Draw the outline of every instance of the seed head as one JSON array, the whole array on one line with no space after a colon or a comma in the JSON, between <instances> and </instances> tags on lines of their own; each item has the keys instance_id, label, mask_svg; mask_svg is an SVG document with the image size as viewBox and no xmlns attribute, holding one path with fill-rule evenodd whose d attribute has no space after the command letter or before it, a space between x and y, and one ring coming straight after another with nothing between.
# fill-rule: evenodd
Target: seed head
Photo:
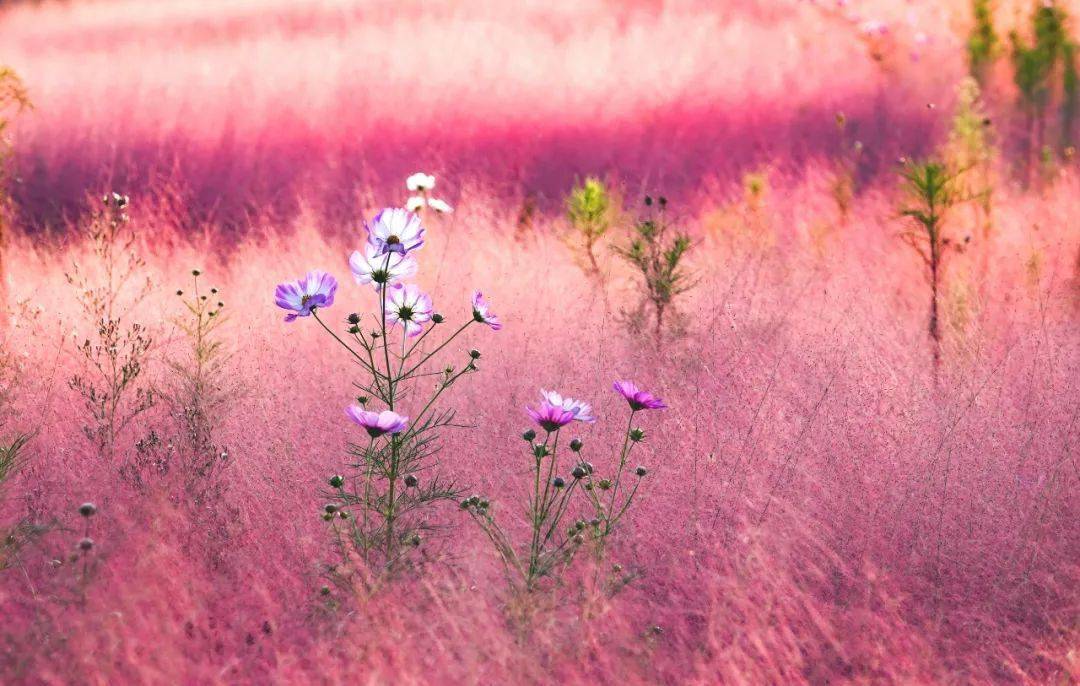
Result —
<instances>
[{"instance_id":1,"label":"seed head","mask_svg":"<svg viewBox=\"0 0 1080 686\"><path fill-rule=\"evenodd\" d=\"M561 477L555 477L552 482L554 487L558 489L565 487L565 480Z\"/></svg>"},{"instance_id":2,"label":"seed head","mask_svg":"<svg viewBox=\"0 0 1080 686\"><path fill-rule=\"evenodd\" d=\"M355 313L350 313L347 318L348 323L355 325L359 324L361 319L359 314Z\"/></svg>"},{"instance_id":3,"label":"seed head","mask_svg":"<svg viewBox=\"0 0 1080 686\"><path fill-rule=\"evenodd\" d=\"M83 551L90 551L94 546L94 542L91 538L87 537L82 539L78 542L78 548Z\"/></svg>"},{"instance_id":4,"label":"seed head","mask_svg":"<svg viewBox=\"0 0 1080 686\"><path fill-rule=\"evenodd\" d=\"M578 452L583 448L583 443L580 439L574 438L570 443L570 447L573 452Z\"/></svg>"},{"instance_id":5,"label":"seed head","mask_svg":"<svg viewBox=\"0 0 1080 686\"><path fill-rule=\"evenodd\" d=\"M473 360L478 359L481 357L481 352L475 349L471 349L469 352L469 355Z\"/></svg>"},{"instance_id":6,"label":"seed head","mask_svg":"<svg viewBox=\"0 0 1080 686\"><path fill-rule=\"evenodd\" d=\"M95 505L91 502L87 502L80 505L78 512L84 517L91 517L97 513L97 509Z\"/></svg>"},{"instance_id":7,"label":"seed head","mask_svg":"<svg viewBox=\"0 0 1080 686\"><path fill-rule=\"evenodd\" d=\"M635 471L636 475L639 477L643 477L646 475L647 471L645 467L643 466L638 466Z\"/></svg>"},{"instance_id":8,"label":"seed head","mask_svg":"<svg viewBox=\"0 0 1080 686\"><path fill-rule=\"evenodd\" d=\"M442 324L445 320L444 316L438 313L432 314L431 321L435 324Z\"/></svg>"},{"instance_id":9,"label":"seed head","mask_svg":"<svg viewBox=\"0 0 1080 686\"><path fill-rule=\"evenodd\" d=\"M579 465L573 468L572 472L572 476L576 479L580 479L585 477L586 475L585 469Z\"/></svg>"},{"instance_id":10,"label":"seed head","mask_svg":"<svg viewBox=\"0 0 1080 686\"><path fill-rule=\"evenodd\" d=\"M409 474L404 477L404 482L407 487L416 487L418 483L418 480L416 476L412 474Z\"/></svg>"}]
</instances>

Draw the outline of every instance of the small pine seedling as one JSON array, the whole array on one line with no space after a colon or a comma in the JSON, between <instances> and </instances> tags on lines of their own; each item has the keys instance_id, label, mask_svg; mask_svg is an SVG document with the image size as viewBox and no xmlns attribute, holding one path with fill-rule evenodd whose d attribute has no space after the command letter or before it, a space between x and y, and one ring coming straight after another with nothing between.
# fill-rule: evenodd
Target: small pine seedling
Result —
<instances>
[{"instance_id":1,"label":"small pine seedling","mask_svg":"<svg viewBox=\"0 0 1080 686\"><path fill-rule=\"evenodd\" d=\"M599 273L599 266L596 258L595 249L596 244L608 231L612 224L612 197L602 181L593 177L588 177L583 183L573 188L566 200L567 215L575 233L579 235L582 247L589 262L590 270L594 273Z\"/></svg>"},{"instance_id":2,"label":"small pine seedling","mask_svg":"<svg viewBox=\"0 0 1080 686\"><path fill-rule=\"evenodd\" d=\"M943 262L948 251L962 248L968 239L959 244L945 235L944 221L949 209L961 199L956 189L956 175L950 172L944 163L938 161L910 162L902 173L904 190L907 197L905 205L901 209L901 215L912 220L915 226L901 233L901 238L916 251L925 264L931 291L931 297L928 330L933 350L932 374L936 386L939 374L941 355L941 329L939 319L939 307Z\"/></svg>"},{"instance_id":3,"label":"small pine seedling","mask_svg":"<svg viewBox=\"0 0 1080 686\"><path fill-rule=\"evenodd\" d=\"M655 331L657 340L661 339L666 315L673 307L674 299L694 286L683 266L683 259L692 246L690 238L681 232L669 238L670 228L665 216L667 201L662 195L655 204L651 196L646 196L645 204L651 216L636 223L634 230L636 234L628 246L616 246L614 251L641 272L644 289L643 299L652 306L655 318ZM657 205L659 210L653 211Z\"/></svg>"}]
</instances>

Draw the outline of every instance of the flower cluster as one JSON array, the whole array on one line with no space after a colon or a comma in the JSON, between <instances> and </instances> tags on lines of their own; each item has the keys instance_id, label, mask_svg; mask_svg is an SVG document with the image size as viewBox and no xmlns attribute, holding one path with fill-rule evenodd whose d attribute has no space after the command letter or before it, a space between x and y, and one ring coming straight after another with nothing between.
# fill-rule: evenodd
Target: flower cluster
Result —
<instances>
[{"instance_id":1,"label":"flower cluster","mask_svg":"<svg viewBox=\"0 0 1080 686\"><path fill-rule=\"evenodd\" d=\"M477 372L478 350L468 350L463 366L443 365L441 373L424 370L430 361L472 324L482 324L496 331L503 326L478 290L473 294L464 323L428 351L424 344L428 336L446 319L435 311L432 298L411 281L420 267L415 256L425 243L426 228L420 215L407 208L385 208L365 223L366 243L348 256L349 269L358 285L372 287L377 300L372 315L350 314L344 320L344 333L335 331L319 314L334 304L338 282L327 272L315 271L300 279L278 285L275 295L276 306L288 311L286 322L310 316L352 356L368 378L353 384L364 393L345 409L346 416L363 430L363 440L353 442L350 451L360 472L354 478L336 474L329 481L333 502L323 508L321 516L334 527L344 560L362 559L370 568L380 562L388 572L409 549L420 545L425 527L421 505L459 498L455 485L436 476L422 479L417 473L436 467L438 430L452 426L454 412L435 408L440 395L464 375ZM402 412L405 399L413 397L416 388L426 388L432 375L438 378L433 394L408 414ZM425 195L434 186L434 178L420 173L409 178L408 187ZM432 199L426 206L435 208L438 202ZM384 406L382 410L371 406L376 401ZM354 508L361 516L349 514Z\"/></svg>"},{"instance_id":2,"label":"flower cluster","mask_svg":"<svg viewBox=\"0 0 1080 686\"><path fill-rule=\"evenodd\" d=\"M558 446L561 430L575 422L594 423L597 419L588 403L542 388L540 403L525 408L526 413L543 432L542 439L534 429L527 429L521 436L529 444L532 457L533 490L527 508L532 530L528 547L518 547L494 517L492 501L475 494L461 501L461 508L471 514L493 545L503 563L512 586L526 592L534 590L542 579L554 576L571 561L580 547L588 541L592 541L596 555L602 556L606 541L631 506L642 479L649 471L642 465L632 470L637 479L631 488L624 487L628 460L635 446L644 440L645 432L632 424L637 411L665 409L667 405L659 398L639 388L632 381L616 381L612 387L629 403L630 415L618 463L611 478L600 477L595 466L579 457L585 443L576 437L568 443L573 456L568 476L560 474ZM570 500L575 492L583 494L588 514L581 514L568 528L562 523L571 516ZM626 585L624 579L614 585Z\"/></svg>"},{"instance_id":3,"label":"flower cluster","mask_svg":"<svg viewBox=\"0 0 1080 686\"><path fill-rule=\"evenodd\" d=\"M412 212L422 212L426 207L439 214L448 214L453 211L452 207L444 201L430 196L435 184L435 176L419 172L411 175L406 179L406 188L411 194L406 203L406 209Z\"/></svg>"}]
</instances>

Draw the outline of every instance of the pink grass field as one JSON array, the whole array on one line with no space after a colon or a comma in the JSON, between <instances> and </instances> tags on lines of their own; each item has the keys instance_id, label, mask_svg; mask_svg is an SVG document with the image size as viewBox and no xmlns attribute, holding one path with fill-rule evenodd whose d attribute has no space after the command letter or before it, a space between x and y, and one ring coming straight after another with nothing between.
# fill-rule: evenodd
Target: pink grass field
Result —
<instances>
[{"instance_id":1,"label":"pink grass field","mask_svg":"<svg viewBox=\"0 0 1080 686\"><path fill-rule=\"evenodd\" d=\"M798 0L358 1L97 1L0 4L0 62L19 73L35 106L15 117L2 249L4 389L0 437L32 432L22 467L0 493L0 525L26 518L49 526L0 568L0 684L1071 684L1080 681L1080 173L1071 160L1037 189L1023 189L1013 174L1018 124L1010 75L1001 63L986 94L1001 151L990 235L977 233L970 207L957 207L947 225L973 242L947 266L943 375L934 386L926 327L928 289L919 258L899 240L897 157L926 155L946 140L970 17L967 1L850 0L843 9ZM431 171L454 214L429 217L418 280L448 319L467 316L471 291L481 288L506 326L493 334L470 330L455 350L481 349L480 371L448 394L465 428L444 435L441 468L478 493L492 494L512 519L529 487L524 405L548 387L592 402L601 421L580 431L594 463L611 465L626 412L610 382L630 377L665 398L671 409L639 418L648 436L634 459L649 468L640 499L600 570L581 558L564 580L529 597L526 624L480 531L451 503L436 511L442 529L417 551L427 564L369 594L319 593L335 554L322 512L328 477L344 469L357 428L344 417L356 368L309 319L285 324L271 297L275 284L320 267L342 280L327 322L376 305L348 274L347 254L363 244L363 219L406 200L405 175ZM214 438L230 455L214 484L220 496L193 507L174 473L149 465L133 480L137 441L168 433L169 412L156 406L125 428L109 461L85 439L86 412L67 380L80 369L75 346L96 327L80 312L64 273L92 260L79 230L105 190L131 195L131 220L153 289L132 314L155 338L145 378L165 386L185 338L175 322L194 267L226 302L222 339L231 356L217 383L230 393ZM661 341L626 326L624 313L637 305L639 279L608 247L627 241L624 225L603 240L600 278L587 276L569 238L562 198L587 173L607 179L634 218L644 193L667 195L674 220L696 240L689 261L697 283L678 305L678 329ZM863 146L850 216L841 221L830 190L845 146L834 119L840 111ZM612 597L594 583L615 562L640 576ZM93 500L93 555L68 561L86 525L76 508ZM890 24L877 61L857 27L870 19ZM745 199L744 174L766 179L760 201ZM1004 29L1030 4L999 2Z\"/></svg>"}]
</instances>

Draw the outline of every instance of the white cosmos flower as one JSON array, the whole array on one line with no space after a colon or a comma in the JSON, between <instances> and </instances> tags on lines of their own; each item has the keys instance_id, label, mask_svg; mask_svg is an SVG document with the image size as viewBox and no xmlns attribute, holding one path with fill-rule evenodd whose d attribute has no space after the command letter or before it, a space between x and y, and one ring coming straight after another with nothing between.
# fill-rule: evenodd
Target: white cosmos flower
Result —
<instances>
[{"instance_id":1,"label":"white cosmos flower","mask_svg":"<svg viewBox=\"0 0 1080 686\"><path fill-rule=\"evenodd\" d=\"M437 198L429 198L419 195L413 195L408 198L406 205L406 209L413 212L418 212L426 206L437 213L444 214L452 213L453 209L447 202Z\"/></svg>"},{"instance_id":2,"label":"white cosmos flower","mask_svg":"<svg viewBox=\"0 0 1080 686\"><path fill-rule=\"evenodd\" d=\"M393 252L381 253L376 245L369 243L364 246L363 251L354 251L349 258L350 269L357 283L362 285L371 284L378 293L385 284L394 285L415 274L417 270L417 261L411 256Z\"/></svg>"},{"instance_id":3,"label":"white cosmos flower","mask_svg":"<svg viewBox=\"0 0 1080 686\"><path fill-rule=\"evenodd\" d=\"M415 284L393 286L387 291L386 320L392 324L401 323L407 336L411 337L420 334L424 324L432 320L433 306L431 298L420 291Z\"/></svg>"},{"instance_id":4,"label":"white cosmos flower","mask_svg":"<svg viewBox=\"0 0 1080 686\"><path fill-rule=\"evenodd\" d=\"M418 172L407 177L406 182L406 187L410 192L425 191L429 191L433 189L435 185L435 176Z\"/></svg>"},{"instance_id":5,"label":"white cosmos flower","mask_svg":"<svg viewBox=\"0 0 1080 686\"><path fill-rule=\"evenodd\" d=\"M449 204L442 200L437 198L432 198L428 200L428 207L438 213L445 213L447 214L452 213L453 209Z\"/></svg>"},{"instance_id":6,"label":"white cosmos flower","mask_svg":"<svg viewBox=\"0 0 1080 686\"><path fill-rule=\"evenodd\" d=\"M592 408L588 403L568 397L563 397L558 392L541 389L541 395L545 401L551 405L562 409L573 414L574 419L582 422L591 423L595 422L596 418L592 414Z\"/></svg>"}]
</instances>

